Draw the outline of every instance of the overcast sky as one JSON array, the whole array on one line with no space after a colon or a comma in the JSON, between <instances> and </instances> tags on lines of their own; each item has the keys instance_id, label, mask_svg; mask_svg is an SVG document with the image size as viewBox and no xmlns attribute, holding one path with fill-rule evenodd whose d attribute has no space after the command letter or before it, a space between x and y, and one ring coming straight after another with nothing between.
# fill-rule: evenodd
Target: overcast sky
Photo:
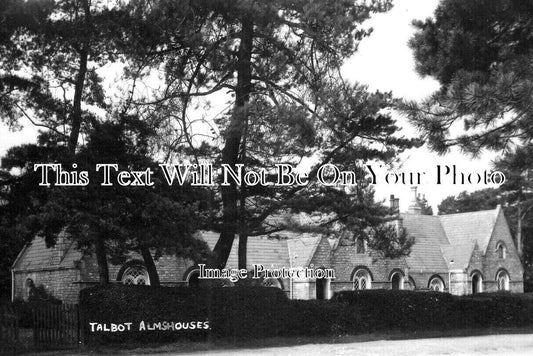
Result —
<instances>
[{"instance_id":1,"label":"overcast sky","mask_svg":"<svg viewBox=\"0 0 533 356\"><path fill-rule=\"evenodd\" d=\"M407 45L408 40L414 34L414 29L411 25L413 19L424 19L432 16L433 12L438 4L439 0L394 0L394 8L387 13L375 15L369 22L374 30L370 37L362 41L357 54L346 63L344 74L351 79L369 85L370 89L385 91L392 91L395 96L413 100L421 100L439 88L438 82L430 78L422 78L415 72L412 52ZM402 154L400 160L404 164L399 171L411 172L426 171L428 181L432 182L436 181L436 165L449 166L456 164L458 171L482 173L486 170L490 171L491 165L491 160L495 157L495 153L486 152L477 159L458 153L457 149L444 156L439 156L424 147L418 149L414 149ZM462 185L443 180L441 185L423 183L418 188L419 193L425 194L435 213L437 205L445 198L450 195L455 195L465 190L472 191L487 188L487 185ZM400 197L400 207L402 211L407 209L412 197L409 185L397 185L380 184L375 187L378 198L387 200L391 193ZM405 130L406 135L417 135L402 117L398 118Z\"/></svg>"},{"instance_id":2,"label":"overcast sky","mask_svg":"<svg viewBox=\"0 0 533 356\"><path fill-rule=\"evenodd\" d=\"M344 68L344 75L349 79L367 84L373 90L392 91L395 96L415 100L419 100L429 95L438 88L438 84L430 78L421 78L414 70L414 61L407 43L414 30L411 25L412 19L424 19L431 16L439 0L394 0L395 7L388 13L375 15L368 23L375 29L369 38L363 40L356 55L348 60ZM402 166L398 171L409 172L426 171L426 177L419 187L419 192L426 195L436 214L436 206L446 197L467 190L471 191L486 188L486 185L468 185L452 184L450 180L443 181L441 185L427 184L435 180L436 165L456 165L460 171L481 173L485 170L490 170L490 162L495 153L485 153L477 160L454 151L444 156L439 156L423 147L404 153L401 157ZM10 132L5 126L0 124L0 157L11 146L35 141L37 130L29 125L22 131ZM410 185L381 183L376 186L378 199L387 199L391 193L399 197L401 210L406 210L411 199ZM406 135L415 135L416 133L402 118L398 118L404 128Z\"/></svg>"}]
</instances>

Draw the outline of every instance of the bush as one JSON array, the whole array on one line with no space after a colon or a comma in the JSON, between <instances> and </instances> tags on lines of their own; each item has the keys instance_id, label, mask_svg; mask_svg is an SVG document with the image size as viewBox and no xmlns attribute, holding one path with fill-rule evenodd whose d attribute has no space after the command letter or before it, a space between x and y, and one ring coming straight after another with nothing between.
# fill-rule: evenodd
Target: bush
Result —
<instances>
[{"instance_id":1,"label":"bush","mask_svg":"<svg viewBox=\"0 0 533 356\"><path fill-rule=\"evenodd\" d=\"M368 290L364 291L348 291L335 294L333 300L342 304L355 306L363 324L367 330L389 330L393 329L412 330L467 328L505 327L533 325L533 300L530 295L505 293L488 293L465 296L453 296L447 293L433 292L399 291L383 290Z\"/></svg>"},{"instance_id":2,"label":"bush","mask_svg":"<svg viewBox=\"0 0 533 356\"><path fill-rule=\"evenodd\" d=\"M213 336L219 337L230 336L240 338L248 338L283 335L286 330L283 326L283 318L288 300L284 292L278 288L260 287L235 287L233 288L221 288L213 291L210 303L211 307L209 319Z\"/></svg>"},{"instance_id":3,"label":"bush","mask_svg":"<svg viewBox=\"0 0 533 356\"><path fill-rule=\"evenodd\" d=\"M40 285L36 287L33 284L30 290L28 301L31 302L43 303L41 302L59 305L63 303L62 302L61 300L48 293L43 285Z\"/></svg>"},{"instance_id":4,"label":"bush","mask_svg":"<svg viewBox=\"0 0 533 356\"><path fill-rule=\"evenodd\" d=\"M434 292L419 292L400 290L396 291L388 290L365 290L361 291L347 291L336 293L332 301L345 305L356 307L356 312L360 317L360 321L364 329L369 331L382 330L413 330L430 328L444 328L450 326L450 321L447 316L453 307L453 298L450 294Z\"/></svg>"},{"instance_id":5,"label":"bush","mask_svg":"<svg viewBox=\"0 0 533 356\"><path fill-rule=\"evenodd\" d=\"M310 336L331 335L356 334L364 332L359 315L354 307L340 304L326 300L290 300L284 316L284 335L293 336Z\"/></svg>"},{"instance_id":6,"label":"bush","mask_svg":"<svg viewBox=\"0 0 533 356\"><path fill-rule=\"evenodd\" d=\"M243 287L204 289L114 285L106 287L94 287L82 291L80 295L80 308L86 341L90 343L111 342L149 342L170 341L185 337L204 340L208 335L221 338L229 337L245 339L278 336L316 336L356 334L378 331L400 330L405 331L466 328L502 327L533 325L533 298L527 295L509 294L486 294L458 297L446 293L380 290L336 292L332 300L289 300L283 292L276 288L254 287ZM163 330L164 322L184 323L208 321L209 329ZM109 329L114 324L132 323L130 331L105 332L91 329L90 323L106 324ZM159 330L140 330L141 322L151 325L159 325Z\"/></svg>"},{"instance_id":7,"label":"bush","mask_svg":"<svg viewBox=\"0 0 533 356\"><path fill-rule=\"evenodd\" d=\"M18 321L18 326L22 328L31 328L33 325L33 319L31 307L30 303L24 301L19 299L12 301L13 310L14 309L17 315Z\"/></svg>"},{"instance_id":8,"label":"bush","mask_svg":"<svg viewBox=\"0 0 533 356\"><path fill-rule=\"evenodd\" d=\"M104 287L99 286L85 289L80 292L79 303L83 335L88 343L116 342L149 342L170 341L185 337L194 339L205 338L207 334L204 323L208 320L209 312L209 294L206 290L194 288L180 288L137 286L112 285ZM107 328L112 331L106 331L102 329ZM113 325L118 329L113 331ZM124 330L119 330L122 326Z\"/></svg>"}]
</instances>

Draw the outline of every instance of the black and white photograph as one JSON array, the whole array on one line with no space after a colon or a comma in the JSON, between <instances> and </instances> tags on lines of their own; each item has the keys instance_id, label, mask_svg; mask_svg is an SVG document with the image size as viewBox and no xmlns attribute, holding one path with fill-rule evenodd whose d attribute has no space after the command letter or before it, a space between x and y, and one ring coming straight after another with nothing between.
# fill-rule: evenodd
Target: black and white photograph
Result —
<instances>
[{"instance_id":1,"label":"black and white photograph","mask_svg":"<svg viewBox=\"0 0 533 356\"><path fill-rule=\"evenodd\" d=\"M533 355L533 0L0 0L0 355L431 355Z\"/></svg>"}]
</instances>

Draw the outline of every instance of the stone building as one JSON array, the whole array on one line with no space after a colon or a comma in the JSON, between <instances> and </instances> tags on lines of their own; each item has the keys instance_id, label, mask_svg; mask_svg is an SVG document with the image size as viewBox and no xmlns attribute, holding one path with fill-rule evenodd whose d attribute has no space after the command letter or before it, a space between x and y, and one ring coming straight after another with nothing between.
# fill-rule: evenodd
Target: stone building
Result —
<instances>
[{"instance_id":1,"label":"stone building","mask_svg":"<svg viewBox=\"0 0 533 356\"><path fill-rule=\"evenodd\" d=\"M262 236L249 238L247 258L250 270L256 264L261 264L269 269L285 269L333 270L336 278L278 278L272 277L261 280L262 284L283 289L290 298L301 299L328 299L337 291L359 289L403 289L443 291L458 295L485 292L502 291L523 292L523 269L515 247L503 212L500 206L492 210L437 216L421 215L415 189L413 201L407 213L397 214L395 223L416 240L408 257L396 259L376 258L363 241L350 245L342 245L336 240L315 234L280 233L276 238ZM36 238L22 250L12 267L13 285L12 299L27 299L31 285L43 285L48 292L66 302L76 302L79 290L98 282L98 273L95 255L76 250L74 243L61 236L54 248L46 248L43 238ZM191 286L198 283L199 269L191 260L166 255L155 261L162 285L177 286ZM132 255L129 261L123 265L109 265L110 280L116 283L135 284L150 284L149 277L139 256ZM237 268L238 243L234 243L226 268ZM219 236L212 232L204 232L200 235L212 249ZM392 207L398 207L398 200L391 197Z\"/></svg>"}]
</instances>

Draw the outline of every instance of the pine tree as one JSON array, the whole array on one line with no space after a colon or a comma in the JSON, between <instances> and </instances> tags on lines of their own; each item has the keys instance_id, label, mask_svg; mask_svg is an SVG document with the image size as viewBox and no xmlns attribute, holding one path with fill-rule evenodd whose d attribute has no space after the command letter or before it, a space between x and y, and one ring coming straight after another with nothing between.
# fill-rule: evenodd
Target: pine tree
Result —
<instances>
[{"instance_id":1,"label":"pine tree","mask_svg":"<svg viewBox=\"0 0 533 356\"><path fill-rule=\"evenodd\" d=\"M166 86L136 105L144 111L151 106L149 117L167 115L176 119L169 124L179 128L179 137L173 136L166 148L169 157L177 153L190 152L192 161L206 159L217 164L225 164L234 169L241 163L246 171L266 167L271 172L274 165L280 163L296 164L305 158L314 157L310 185L281 188L257 187L218 186L222 207L221 222L214 227L221 233L214 250L215 260L209 262L215 267L223 267L230 253L235 236L239 235L240 266L244 267L247 236L266 232L273 216L301 211L332 212L341 209L331 197L349 201L350 197L338 189L319 187L315 179L318 168L325 163L337 164L341 168L361 172L362 162L373 159L391 160L397 151L412 146L415 142L395 136L397 129L390 115L384 111L396 102L388 93L369 93L365 87L346 83L338 73L343 61L357 50L357 43L371 32L359 25L373 13L389 10L391 1L374 1L370 3L317 1L213 1L176 3L162 0L150 2L150 11L145 7L146 1L138 1L131 9L138 19L151 24L152 36L149 47L138 46L136 65L148 63L157 68L165 68ZM194 140L195 128L190 119L194 105L202 102L198 100L224 93L231 95L230 109L214 122L203 123L214 126L214 144L210 147L206 140ZM368 208L350 212L361 216L373 209Z\"/></svg>"},{"instance_id":2,"label":"pine tree","mask_svg":"<svg viewBox=\"0 0 533 356\"><path fill-rule=\"evenodd\" d=\"M441 89L420 104L409 102L403 106L412 123L421 129L430 146L438 152L443 152L453 145L457 145L466 151L476 154L485 148L497 150L504 149L517 142L530 142L532 135L530 98L533 87L533 73L531 64L533 43L533 2L512 0L497 1L487 0L464 1L456 0L442 0L435 12L434 19L414 22L417 32L410 42L416 60L418 73L436 78L441 83ZM464 133L455 134L456 128L464 127Z\"/></svg>"}]
</instances>

